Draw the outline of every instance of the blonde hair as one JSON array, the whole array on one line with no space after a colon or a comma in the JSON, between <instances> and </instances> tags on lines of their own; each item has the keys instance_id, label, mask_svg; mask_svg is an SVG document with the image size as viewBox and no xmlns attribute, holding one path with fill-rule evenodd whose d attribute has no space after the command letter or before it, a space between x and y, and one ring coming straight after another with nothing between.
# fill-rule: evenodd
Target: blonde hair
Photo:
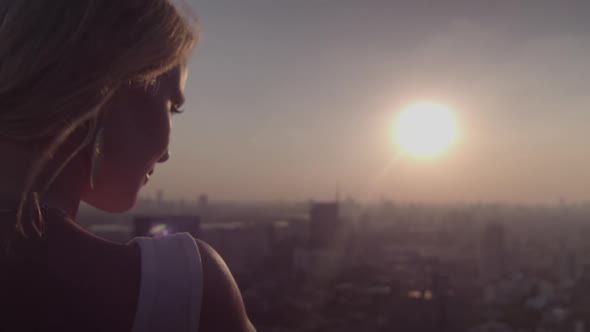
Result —
<instances>
[{"instance_id":1,"label":"blonde hair","mask_svg":"<svg viewBox=\"0 0 590 332\"><path fill-rule=\"evenodd\" d=\"M158 76L185 61L199 38L195 22L182 16L169 0L0 0L0 137L13 141L44 143L44 152L33 164L23 192L17 218L17 228L23 233L21 220L25 206L36 188L39 175L52 156L72 133L83 126L88 126L88 138L92 136L97 118L102 106L121 84L150 82ZM75 155L89 143L87 138L75 151ZM73 155L58 169L58 173ZM40 188L47 188L47 183Z\"/></svg>"}]
</instances>

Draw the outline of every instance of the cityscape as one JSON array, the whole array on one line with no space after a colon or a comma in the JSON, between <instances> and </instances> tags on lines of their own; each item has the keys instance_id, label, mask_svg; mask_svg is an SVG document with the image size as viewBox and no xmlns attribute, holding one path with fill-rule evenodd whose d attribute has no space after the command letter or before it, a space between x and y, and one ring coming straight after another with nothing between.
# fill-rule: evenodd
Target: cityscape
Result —
<instances>
[{"instance_id":1,"label":"cityscape","mask_svg":"<svg viewBox=\"0 0 590 332\"><path fill-rule=\"evenodd\" d=\"M0 237L2 276L0 330L120 331L399 332L590 332L590 96L590 0L559 1L377 0L262 0L0 1L0 154L4 157L0 173Z\"/></svg>"},{"instance_id":2,"label":"cityscape","mask_svg":"<svg viewBox=\"0 0 590 332\"><path fill-rule=\"evenodd\" d=\"M111 215L83 206L77 221L93 233L121 244L138 235L156 236L185 230L210 244L220 253L232 271L240 288L251 320L259 331L426 331L510 332L525 331L542 332L561 331L581 332L590 331L590 246L586 240L590 235L590 203L571 203L561 200L552 205L526 205L479 203L434 204L397 202L384 199L373 203L360 203L349 197L327 201L286 202L282 201L245 203L216 201L203 194L193 201L166 201L161 190L154 199L141 199L135 208L127 214ZM158 221L150 229L140 226L147 220ZM188 224L178 228L178 219Z\"/></svg>"}]
</instances>

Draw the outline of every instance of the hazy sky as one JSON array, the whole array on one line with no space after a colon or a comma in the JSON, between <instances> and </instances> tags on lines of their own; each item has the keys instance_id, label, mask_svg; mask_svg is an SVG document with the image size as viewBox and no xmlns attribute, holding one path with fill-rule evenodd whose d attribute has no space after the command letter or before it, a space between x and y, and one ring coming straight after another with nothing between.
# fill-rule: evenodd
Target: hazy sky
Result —
<instances>
[{"instance_id":1,"label":"hazy sky","mask_svg":"<svg viewBox=\"0 0 590 332\"><path fill-rule=\"evenodd\" d=\"M213 199L329 199L339 187L340 193L360 199L385 197L397 200L554 202L561 196L569 200L590 200L590 26L588 1L556 1L338 0L191 0L201 22L202 40L192 58L185 113L175 118L171 161L159 167L144 194L151 195L161 187L168 197L194 198L205 192ZM424 99L449 104L459 117L461 132L459 144L440 158L425 161L402 157L386 168L393 156L392 121L405 104Z\"/></svg>"}]
</instances>

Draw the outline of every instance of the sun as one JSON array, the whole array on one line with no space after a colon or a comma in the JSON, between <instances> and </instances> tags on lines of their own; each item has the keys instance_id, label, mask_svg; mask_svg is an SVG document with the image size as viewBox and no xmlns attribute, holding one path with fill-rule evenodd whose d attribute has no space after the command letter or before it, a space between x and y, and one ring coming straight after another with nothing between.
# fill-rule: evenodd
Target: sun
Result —
<instances>
[{"instance_id":1,"label":"sun","mask_svg":"<svg viewBox=\"0 0 590 332\"><path fill-rule=\"evenodd\" d=\"M457 124L454 116L447 105L431 102L418 102L409 105L403 110L395 122L394 131L396 145L401 152L410 154L419 157L429 157L438 155L448 150L456 141L458 134Z\"/></svg>"}]
</instances>

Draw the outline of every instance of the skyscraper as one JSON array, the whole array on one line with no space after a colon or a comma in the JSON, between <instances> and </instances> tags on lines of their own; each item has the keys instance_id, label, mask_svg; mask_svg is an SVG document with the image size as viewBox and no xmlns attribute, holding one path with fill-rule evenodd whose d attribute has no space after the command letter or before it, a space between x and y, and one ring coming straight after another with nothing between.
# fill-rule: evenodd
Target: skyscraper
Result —
<instances>
[{"instance_id":1,"label":"skyscraper","mask_svg":"<svg viewBox=\"0 0 590 332\"><path fill-rule=\"evenodd\" d=\"M505 244L505 231L503 225L497 222L493 222L488 224L484 230L482 237L481 248L480 275L483 282L493 282L503 277L507 271L507 260Z\"/></svg>"},{"instance_id":2,"label":"skyscraper","mask_svg":"<svg viewBox=\"0 0 590 332\"><path fill-rule=\"evenodd\" d=\"M158 205L162 205L164 202L164 191L162 189L158 189L156 195L156 200Z\"/></svg>"},{"instance_id":3,"label":"skyscraper","mask_svg":"<svg viewBox=\"0 0 590 332\"><path fill-rule=\"evenodd\" d=\"M209 200L208 195L204 194L203 194L199 196L198 205L198 210L202 221L206 222L210 221L209 206Z\"/></svg>"},{"instance_id":4,"label":"skyscraper","mask_svg":"<svg viewBox=\"0 0 590 332\"><path fill-rule=\"evenodd\" d=\"M341 221L339 215L339 203L312 203L310 211L310 218L311 222L310 229L310 243L313 248L325 248L333 246L337 240L340 231Z\"/></svg>"}]
</instances>

